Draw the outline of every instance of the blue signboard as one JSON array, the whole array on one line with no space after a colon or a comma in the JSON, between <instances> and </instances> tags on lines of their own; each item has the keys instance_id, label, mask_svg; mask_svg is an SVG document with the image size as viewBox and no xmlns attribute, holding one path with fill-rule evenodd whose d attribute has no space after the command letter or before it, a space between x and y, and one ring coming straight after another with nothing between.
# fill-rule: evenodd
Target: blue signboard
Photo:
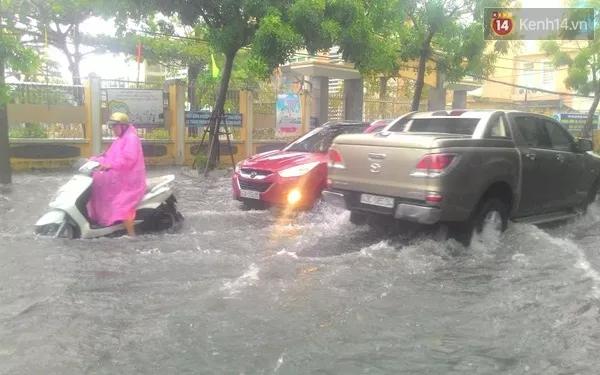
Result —
<instances>
[{"instance_id":1,"label":"blue signboard","mask_svg":"<svg viewBox=\"0 0 600 375\"><path fill-rule=\"evenodd\" d=\"M211 111L185 111L185 122L187 127L203 127L208 126L212 113ZM225 113L224 117L221 121L221 125L225 124L230 127L242 127L242 113Z\"/></svg>"},{"instance_id":2,"label":"blue signboard","mask_svg":"<svg viewBox=\"0 0 600 375\"><path fill-rule=\"evenodd\" d=\"M573 135L576 136L580 136L587 119L587 114L579 113L560 113L553 116ZM594 115L593 121L592 130L599 129L598 115Z\"/></svg>"}]
</instances>

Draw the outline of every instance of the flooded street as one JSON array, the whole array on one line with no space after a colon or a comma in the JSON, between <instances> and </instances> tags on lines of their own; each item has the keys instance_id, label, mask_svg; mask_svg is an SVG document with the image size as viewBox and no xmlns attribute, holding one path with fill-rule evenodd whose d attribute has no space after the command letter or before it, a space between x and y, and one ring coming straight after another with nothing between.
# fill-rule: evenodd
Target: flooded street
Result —
<instances>
[{"instance_id":1,"label":"flooded street","mask_svg":"<svg viewBox=\"0 0 600 375\"><path fill-rule=\"evenodd\" d=\"M268 211L244 211L231 197L229 178L216 175L205 181L176 169L153 170L150 174L176 173L175 191L185 222L180 231L127 238L72 240L35 238L32 227L60 185L72 176L68 172L16 174L12 187L0 191L0 374L462 374L597 374L600 363L600 206L594 205L585 217L545 229L527 225L512 225L500 242L465 248L453 241L437 242L427 236L385 236L365 226L350 225L348 213L323 204L294 218L279 217Z\"/></svg>"}]
</instances>

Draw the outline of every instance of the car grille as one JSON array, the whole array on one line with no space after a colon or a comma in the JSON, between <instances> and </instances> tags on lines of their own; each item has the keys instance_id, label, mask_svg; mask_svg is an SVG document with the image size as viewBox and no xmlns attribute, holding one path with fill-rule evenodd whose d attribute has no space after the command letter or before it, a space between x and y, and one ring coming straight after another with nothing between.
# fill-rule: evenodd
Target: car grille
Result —
<instances>
[{"instance_id":1,"label":"car grille","mask_svg":"<svg viewBox=\"0 0 600 375\"><path fill-rule=\"evenodd\" d=\"M254 169L246 168L242 168L240 172L245 175L248 176L254 175L255 176L268 176L272 174L274 172L263 170Z\"/></svg>"},{"instance_id":2,"label":"car grille","mask_svg":"<svg viewBox=\"0 0 600 375\"><path fill-rule=\"evenodd\" d=\"M239 184L241 189L261 192L261 193L266 191L272 184L271 182L255 181L247 181L239 179Z\"/></svg>"}]
</instances>

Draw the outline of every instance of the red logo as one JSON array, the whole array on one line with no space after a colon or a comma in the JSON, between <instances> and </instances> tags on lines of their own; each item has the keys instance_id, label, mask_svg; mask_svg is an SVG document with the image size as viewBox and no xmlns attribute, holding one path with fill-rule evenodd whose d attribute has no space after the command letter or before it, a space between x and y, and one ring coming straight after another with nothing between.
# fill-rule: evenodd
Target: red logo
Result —
<instances>
[{"instance_id":1,"label":"red logo","mask_svg":"<svg viewBox=\"0 0 600 375\"><path fill-rule=\"evenodd\" d=\"M512 31L513 27L513 23L512 16L510 13L496 11L492 11L491 27L495 34L499 36L503 36L508 35Z\"/></svg>"}]
</instances>

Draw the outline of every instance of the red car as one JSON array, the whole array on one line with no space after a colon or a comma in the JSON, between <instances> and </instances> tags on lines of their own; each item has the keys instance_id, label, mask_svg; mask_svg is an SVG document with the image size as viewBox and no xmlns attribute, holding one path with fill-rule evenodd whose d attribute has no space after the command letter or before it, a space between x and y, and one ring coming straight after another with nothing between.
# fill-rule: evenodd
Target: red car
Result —
<instances>
[{"instance_id":1,"label":"red car","mask_svg":"<svg viewBox=\"0 0 600 375\"><path fill-rule=\"evenodd\" d=\"M374 121L365 129L364 133L372 133L379 132L393 121L396 119L380 119Z\"/></svg>"},{"instance_id":2,"label":"red car","mask_svg":"<svg viewBox=\"0 0 600 375\"><path fill-rule=\"evenodd\" d=\"M327 152L335 137L341 134L352 133L361 133L368 127L368 123L345 121L328 122L299 138L280 150L271 151L255 155L237 164L232 177L233 198L242 202L248 206L252 206L258 203L268 205L283 206L295 208L310 208L320 196L322 191L326 186L328 157Z\"/></svg>"}]
</instances>

